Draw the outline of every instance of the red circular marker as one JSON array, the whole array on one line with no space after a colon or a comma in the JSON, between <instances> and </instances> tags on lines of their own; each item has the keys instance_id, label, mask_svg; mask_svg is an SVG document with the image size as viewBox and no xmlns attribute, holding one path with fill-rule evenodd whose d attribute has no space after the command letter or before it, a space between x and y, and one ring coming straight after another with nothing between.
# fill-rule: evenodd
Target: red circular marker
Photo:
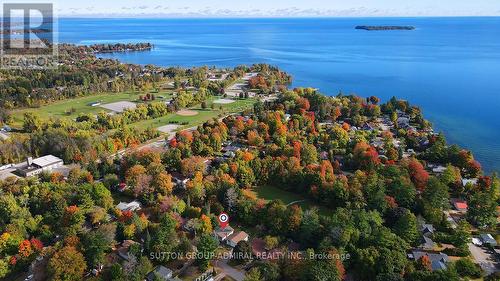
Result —
<instances>
[{"instance_id":1,"label":"red circular marker","mask_svg":"<svg viewBox=\"0 0 500 281\"><path fill-rule=\"evenodd\" d=\"M229 217L226 213L222 213L218 216L218 220L221 228L225 228L228 225L229 221Z\"/></svg>"}]
</instances>

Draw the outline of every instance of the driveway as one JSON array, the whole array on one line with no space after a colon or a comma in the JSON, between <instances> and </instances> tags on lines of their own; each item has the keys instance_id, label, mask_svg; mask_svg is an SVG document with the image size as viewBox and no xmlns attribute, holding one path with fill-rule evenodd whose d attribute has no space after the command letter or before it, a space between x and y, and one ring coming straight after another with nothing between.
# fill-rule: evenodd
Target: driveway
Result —
<instances>
[{"instance_id":1,"label":"driveway","mask_svg":"<svg viewBox=\"0 0 500 281\"><path fill-rule=\"evenodd\" d=\"M224 259L221 259L216 261L216 266L220 268L223 273L238 281L243 281L245 277L245 273L244 272L234 268L227 264L228 260ZM219 273L218 277L220 275Z\"/></svg>"},{"instance_id":2,"label":"driveway","mask_svg":"<svg viewBox=\"0 0 500 281\"><path fill-rule=\"evenodd\" d=\"M469 242L468 246L471 253L476 263L480 265L481 267L486 273L487 275L500 271L497 267L497 261L495 257L495 253L485 248L477 246Z\"/></svg>"}]
</instances>

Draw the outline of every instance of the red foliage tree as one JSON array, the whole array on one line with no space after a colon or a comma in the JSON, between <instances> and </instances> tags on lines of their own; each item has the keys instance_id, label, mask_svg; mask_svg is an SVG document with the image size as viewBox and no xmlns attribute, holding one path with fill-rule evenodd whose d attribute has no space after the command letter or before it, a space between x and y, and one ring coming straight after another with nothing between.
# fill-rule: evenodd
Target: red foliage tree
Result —
<instances>
[{"instance_id":1,"label":"red foliage tree","mask_svg":"<svg viewBox=\"0 0 500 281\"><path fill-rule=\"evenodd\" d=\"M465 168L465 169L470 176L475 178L476 177L481 173L481 169L482 169L481 165L478 161L474 160L472 160L468 162Z\"/></svg>"},{"instance_id":2,"label":"red foliage tree","mask_svg":"<svg viewBox=\"0 0 500 281\"><path fill-rule=\"evenodd\" d=\"M424 168L422 164L417 160L415 159L411 159L408 165L408 170L410 174L410 177L415 186L421 190L423 190L425 187L429 178L429 174L428 173Z\"/></svg>"},{"instance_id":3,"label":"red foliage tree","mask_svg":"<svg viewBox=\"0 0 500 281\"><path fill-rule=\"evenodd\" d=\"M29 240L24 240L19 244L18 251L19 255L24 258L29 257L33 252L33 248L32 250L31 244Z\"/></svg>"},{"instance_id":4,"label":"red foliage tree","mask_svg":"<svg viewBox=\"0 0 500 281\"><path fill-rule=\"evenodd\" d=\"M432 269L430 258L426 255L424 255L418 260L417 267L420 270L424 270L431 271Z\"/></svg>"},{"instance_id":5,"label":"red foliage tree","mask_svg":"<svg viewBox=\"0 0 500 281\"><path fill-rule=\"evenodd\" d=\"M389 208L394 209L398 207L398 206L394 197L389 196L385 196L385 200L387 203L389 207Z\"/></svg>"},{"instance_id":6,"label":"red foliage tree","mask_svg":"<svg viewBox=\"0 0 500 281\"><path fill-rule=\"evenodd\" d=\"M310 103L308 99L306 98L298 98L296 102L297 105L299 109L303 109L304 111L308 111L310 108Z\"/></svg>"},{"instance_id":7,"label":"red foliage tree","mask_svg":"<svg viewBox=\"0 0 500 281\"><path fill-rule=\"evenodd\" d=\"M380 164L380 160L379 155L376 149L368 144L364 142L359 142L355 147L353 151L354 156L356 161L360 167L361 168L369 169L379 164Z\"/></svg>"},{"instance_id":8,"label":"red foliage tree","mask_svg":"<svg viewBox=\"0 0 500 281\"><path fill-rule=\"evenodd\" d=\"M41 251L43 249L43 245L42 241L38 240L40 239L33 238L31 240L30 238L30 242L32 247L33 248L37 251Z\"/></svg>"},{"instance_id":9,"label":"red foliage tree","mask_svg":"<svg viewBox=\"0 0 500 281\"><path fill-rule=\"evenodd\" d=\"M492 181L491 177L487 176L481 176L483 177L479 177L478 181L478 185L481 189L486 190L490 189L491 187Z\"/></svg>"},{"instance_id":10,"label":"red foliage tree","mask_svg":"<svg viewBox=\"0 0 500 281\"><path fill-rule=\"evenodd\" d=\"M176 138L172 138L169 143L169 146L172 148L176 148L178 144L177 141L177 139Z\"/></svg>"},{"instance_id":11,"label":"red foliage tree","mask_svg":"<svg viewBox=\"0 0 500 281\"><path fill-rule=\"evenodd\" d=\"M301 142L299 141L293 141L293 156L299 159L301 158Z\"/></svg>"}]
</instances>

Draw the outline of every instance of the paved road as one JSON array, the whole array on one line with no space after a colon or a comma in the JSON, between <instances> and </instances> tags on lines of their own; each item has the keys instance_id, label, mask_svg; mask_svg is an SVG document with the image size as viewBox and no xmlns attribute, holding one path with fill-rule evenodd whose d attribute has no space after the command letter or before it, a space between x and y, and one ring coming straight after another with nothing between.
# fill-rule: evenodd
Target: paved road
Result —
<instances>
[{"instance_id":1,"label":"paved road","mask_svg":"<svg viewBox=\"0 0 500 281\"><path fill-rule=\"evenodd\" d=\"M216 266L220 268L223 272L220 273L217 277L223 273L238 281L243 281L245 277L245 273L244 272L239 270L232 267L227 264L228 260L222 259L216 261Z\"/></svg>"}]
</instances>

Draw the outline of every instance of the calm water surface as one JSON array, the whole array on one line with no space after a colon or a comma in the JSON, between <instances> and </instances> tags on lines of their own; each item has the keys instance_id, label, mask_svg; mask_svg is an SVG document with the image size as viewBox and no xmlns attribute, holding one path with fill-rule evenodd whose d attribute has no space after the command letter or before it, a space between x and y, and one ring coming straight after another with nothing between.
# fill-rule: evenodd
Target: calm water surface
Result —
<instances>
[{"instance_id":1,"label":"calm water surface","mask_svg":"<svg viewBox=\"0 0 500 281\"><path fill-rule=\"evenodd\" d=\"M294 86L309 86L319 88L324 94L335 95L340 91L344 93L356 93L363 96L376 95L387 101L392 95L403 98L423 108L426 118L432 121L436 129L445 133L449 141L472 150L487 172L500 171L500 18L343 18L339 19L59 19L59 41L80 44L87 44L121 42L152 42L155 46L154 51L104 55L130 63L187 66L214 65L222 67L263 62L278 66L294 76ZM357 25L414 25L417 29L413 31L365 31L353 29Z\"/></svg>"}]
</instances>

